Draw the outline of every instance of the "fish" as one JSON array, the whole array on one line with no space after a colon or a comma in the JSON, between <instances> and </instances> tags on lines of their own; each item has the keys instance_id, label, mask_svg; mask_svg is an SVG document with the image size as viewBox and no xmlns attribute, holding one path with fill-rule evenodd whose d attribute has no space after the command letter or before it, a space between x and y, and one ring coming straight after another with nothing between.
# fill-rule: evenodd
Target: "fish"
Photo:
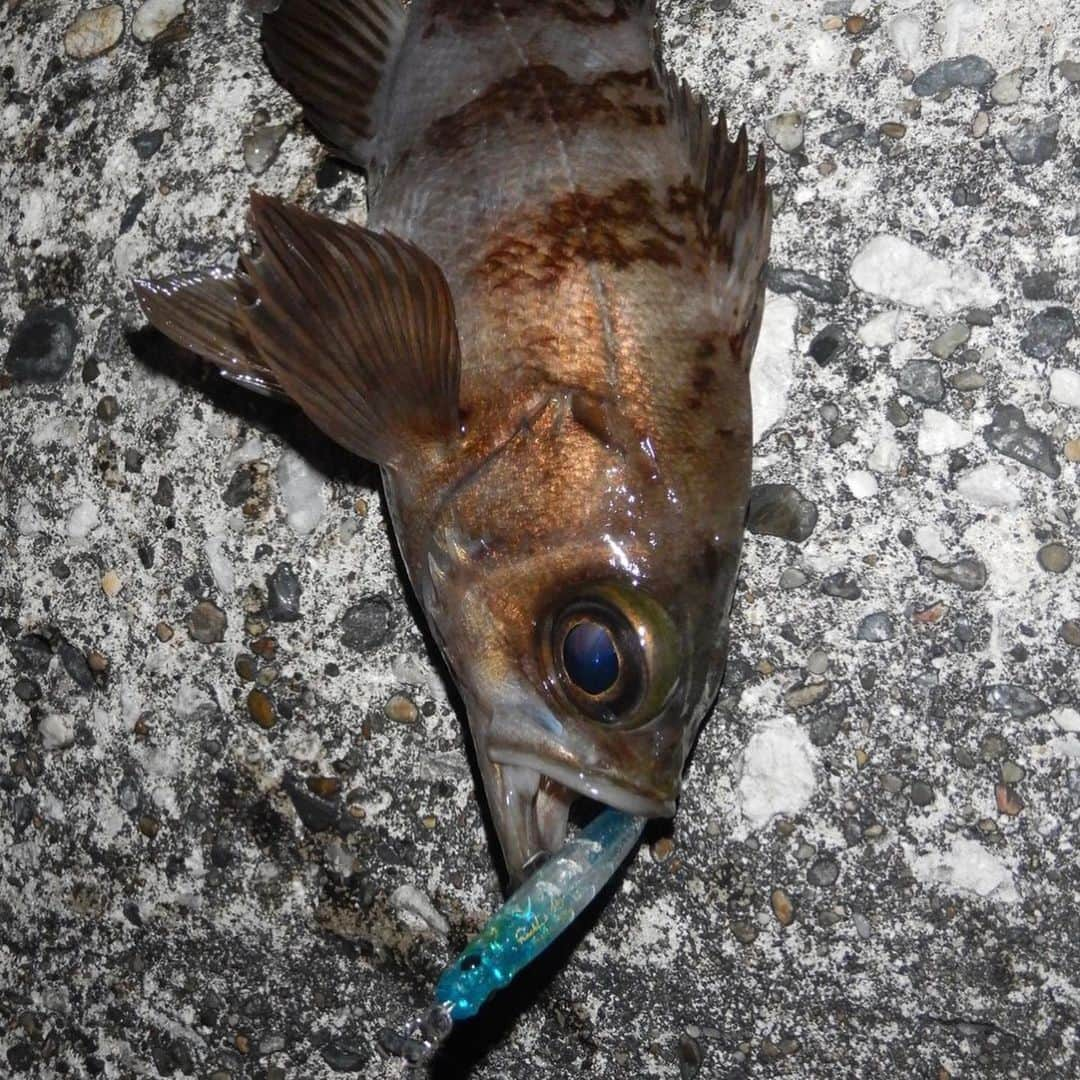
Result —
<instances>
[{"instance_id":1,"label":"fish","mask_svg":"<svg viewBox=\"0 0 1080 1080\"><path fill-rule=\"evenodd\" d=\"M566 838L571 805L582 797L642 818L674 816L688 754L721 686L749 494L752 447L749 371L762 317L771 217L764 148L751 155L745 125L731 139L723 112L714 122L705 99L664 64L653 4L640 0L373 0L286 0L261 18L261 44L272 74L300 101L307 123L335 154L365 170L368 202L366 224L331 219L259 192L251 193L249 221L256 245L235 263L134 282L135 293L152 326L255 392L289 399L344 450L379 465L393 529L408 577L463 702L481 781L510 884L519 883Z\"/></svg>"}]
</instances>

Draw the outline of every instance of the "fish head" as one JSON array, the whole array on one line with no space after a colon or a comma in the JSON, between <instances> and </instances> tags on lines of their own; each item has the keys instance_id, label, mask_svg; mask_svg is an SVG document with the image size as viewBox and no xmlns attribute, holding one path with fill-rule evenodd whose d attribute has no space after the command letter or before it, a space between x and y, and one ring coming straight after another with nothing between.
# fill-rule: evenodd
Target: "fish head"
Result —
<instances>
[{"instance_id":1,"label":"fish head","mask_svg":"<svg viewBox=\"0 0 1080 1080\"><path fill-rule=\"evenodd\" d=\"M558 447L519 456L514 468L485 477L482 491L471 491L432 539L421 597L462 695L488 803L512 883L564 842L571 803L581 795L639 817L671 817L675 812L685 761L722 678L745 511L744 462L734 471L733 492L710 498L710 512L681 514L668 484L636 480L642 470L628 467L622 455L583 437L575 449L573 430L563 426ZM474 513L476 500L500 500L500 513ZM496 521L502 531L473 531L469 523ZM577 479L564 483L561 478L573 470Z\"/></svg>"}]
</instances>

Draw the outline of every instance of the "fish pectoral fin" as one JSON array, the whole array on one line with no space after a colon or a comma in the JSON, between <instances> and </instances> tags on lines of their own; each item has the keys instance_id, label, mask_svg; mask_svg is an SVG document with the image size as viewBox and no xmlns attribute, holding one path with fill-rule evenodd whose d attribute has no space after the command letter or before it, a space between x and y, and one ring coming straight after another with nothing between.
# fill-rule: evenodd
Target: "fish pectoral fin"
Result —
<instances>
[{"instance_id":1,"label":"fish pectoral fin","mask_svg":"<svg viewBox=\"0 0 1080 1080\"><path fill-rule=\"evenodd\" d=\"M343 157L363 166L369 166L380 96L385 90L386 76L404 34L407 12L399 0L283 0L279 9L263 16L262 40L268 64L278 80L298 99L312 128Z\"/></svg>"},{"instance_id":2,"label":"fish pectoral fin","mask_svg":"<svg viewBox=\"0 0 1080 1080\"><path fill-rule=\"evenodd\" d=\"M304 211L268 196L252 193L251 220L260 248L258 256L242 259L238 272L209 272L135 284L149 320L171 339L209 359L235 380L283 394L300 406L313 422L345 449L391 469L459 437L458 399L460 352L452 298L442 271L423 251L406 241Z\"/></svg>"},{"instance_id":3,"label":"fish pectoral fin","mask_svg":"<svg viewBox=\"0 0 1080 1080\"><path fill-rule=\"evenodd\" d=\"M151 323L177 344L215 363L224 377L270 397L288 398L273 373L260 358L252 341L242 309L258 301L253 285L243 270L215 267L155 279L134 281L134 289L145 314Z\"/></svg>"},{"instance_id":4,"label":"fish pectoral fin","mask_svg":"<svg viewBox=\"0 0 1080 1080\"><path fill-rule=\"evenodd\" d=\"M714 124L704 99L664 66L657 43L654 61L659 81L664 85L673 120L680 126L688 150L692 190L700 195L700 225L718 277L718 313L735 347L735 354L748 368L757 337L764 304L764 283L771 231L771 202L766 182L766 157L763 144L758 147L753 170L748 169L748 137L744 124L733 142L728 137L726 118L722 111Z\"/></svg>"}]
</instances>

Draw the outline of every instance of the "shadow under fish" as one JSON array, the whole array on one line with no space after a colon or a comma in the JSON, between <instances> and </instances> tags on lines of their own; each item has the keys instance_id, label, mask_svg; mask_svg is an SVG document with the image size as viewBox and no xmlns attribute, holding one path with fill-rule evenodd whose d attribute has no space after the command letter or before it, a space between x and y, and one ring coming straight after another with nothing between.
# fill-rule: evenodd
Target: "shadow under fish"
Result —
<instances>
[{"instance_id":1,"label":"shadow under fish","mask_svg":"<svg viewBox=\"0 0 1080 1080\"><path fill-rule=\"evenodd\" d=\"M379 466L404 566L464 702L489 809L512 883L564 844L571 804L582 795L638 818L674 815L686 756L720 686L749 489L751 414L748 374L762 315L770 220L763 151L750 170L745 128L731 142L723 116L713 124L703 101L663 67L650 4L603 0L415 0L406 10L395 0L286 0L261 23L266 60L334 152L365 169L369 184L368 226L332 220L254 192L249 219L258 246L231 268L200 269L134 285L151 324L250 391L293 402L338 446Z\"/></svg>"}]
</instances>

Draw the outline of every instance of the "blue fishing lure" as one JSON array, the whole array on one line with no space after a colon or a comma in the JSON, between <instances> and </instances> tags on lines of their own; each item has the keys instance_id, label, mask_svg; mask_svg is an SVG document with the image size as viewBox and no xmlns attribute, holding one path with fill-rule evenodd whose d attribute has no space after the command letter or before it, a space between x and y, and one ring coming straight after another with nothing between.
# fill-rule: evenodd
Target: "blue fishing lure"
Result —
<instances>
[{"instance_id":1,"label":"blue fishing lure","mask_svg":"<svg viewBox=\"0 0 1080 1080\"><path fill-rule=\"evenodd\" d=\"M475 1016L490 996L505 986L564 931L606 885L639 839L646 820L608 808L567 842L514 893L441 976L435 990L435 1006L411 1024L400 1048L403 1055L415 1064L427 1059L448 1035L454 1022Z\"/></svg>"}]
</instances>

